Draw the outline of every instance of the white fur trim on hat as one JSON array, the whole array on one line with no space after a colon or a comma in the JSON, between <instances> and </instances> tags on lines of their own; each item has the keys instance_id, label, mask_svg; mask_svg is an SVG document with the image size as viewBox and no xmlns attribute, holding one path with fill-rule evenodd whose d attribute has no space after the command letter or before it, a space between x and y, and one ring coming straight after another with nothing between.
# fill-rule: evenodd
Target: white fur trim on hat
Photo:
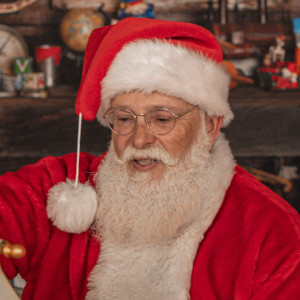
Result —
<instances>
[{"instance_id":1,"label":"white fur trim on hat","mask_svg":"<svg viewBox=\"0 0 300 300\"><path fill-rule=\"evenodd\" d=\"M233 119L233 114L227 101L229 88L230 76L224 69L223 65L207 58L204 53L199 53L181 46L172 44L165 41L157 40L139 40L130 43L123 47L121 51L117 54L101 84L102 88L101 93L101 105L97 115L102 125L106 125L102 115L110 108L112 99L119 94L135 91L139 91L148 94L155 92L182 99L192 104L197 105L209 115L224 116L224 127Z\"/></svg>"},{"instance_id":2,"label":"white fur trim on hat","mask_svg":"<svg viewBox=\"0 0 300 300\"><path fill-rule=\"evenodd\" d=\"M86 231L91 226L94 221L97 208L97 198L95 190L88 182L84 184L80 183L76 186L71 180L67 179L67 182L62 182L54 186L49 190L47 206L47 215L53 222L53 224L61 230L72 233L80 233Z\"/></svg>"}]
</instances>

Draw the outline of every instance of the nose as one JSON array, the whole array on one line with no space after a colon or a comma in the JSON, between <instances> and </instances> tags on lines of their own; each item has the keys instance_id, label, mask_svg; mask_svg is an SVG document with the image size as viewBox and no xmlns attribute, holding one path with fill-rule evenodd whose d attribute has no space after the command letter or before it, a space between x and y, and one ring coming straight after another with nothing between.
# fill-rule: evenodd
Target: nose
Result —
<instances>
[{"instance_id":1,"label":"nose","mask_svg":"<svg viewBox=\"0 0 300 300\"><path fill-rule=\"evenodd\" d=\"M137 118L134 131L133 131L131 139L132 139L132 145L137 148L140 149L144 149L152 145L156 141L156 137L155 134L150 131L146 125L145 118L142 114L139 119L138 115Z\"/></svg>"}]
</instances>

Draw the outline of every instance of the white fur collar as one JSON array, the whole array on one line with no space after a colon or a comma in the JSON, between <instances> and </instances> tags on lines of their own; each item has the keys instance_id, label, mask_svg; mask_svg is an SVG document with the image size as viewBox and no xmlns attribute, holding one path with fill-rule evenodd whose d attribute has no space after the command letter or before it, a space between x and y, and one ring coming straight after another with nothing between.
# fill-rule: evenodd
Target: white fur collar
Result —
<instances>
[{"instance_id":1,"label":"white fur collar","mask_svg":"<svg viewBox=\"0 0 300 300\"><path fill-rule=\"evenodd\" d=\"M221 134L213 148L211 157L212 163L209 176L210 188L210 193L203 205L203 209L197 221L187 227L184 233L171 242L163 244L143 246L123 245L114 244L113 242L104 242L101 246L101 252L99 256L98 261L89 278L89 291L86 298L88 300L107 299L138 300L142 299L149 300L159 299L170 300L180 300L189 299L189 294L191 275L194 259L200 242L202 241L204 234L212 223L222 203L226 191L229 186L233 176L235 163L227 142Z\"/></svg>"}]
</instances>

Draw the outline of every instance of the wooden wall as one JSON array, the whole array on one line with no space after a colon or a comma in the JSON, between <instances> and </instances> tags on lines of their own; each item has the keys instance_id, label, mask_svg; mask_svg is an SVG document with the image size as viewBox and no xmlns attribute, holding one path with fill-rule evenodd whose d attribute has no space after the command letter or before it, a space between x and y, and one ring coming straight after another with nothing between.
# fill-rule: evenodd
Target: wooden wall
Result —
<instances>
[{"instance_id":1,"label":"wooden wall","mask_svg":"<svg viewBox=\"0 0 300 300\"><path fill-rule=\"evenodd\" d=\"M24 8L20 11L16 13L5 15L0 15L0 23L7 24L12 26L16 28L26 39L30 46L34 46L39 45L45 43L60 43L61 41L59 33L59 24L62 18L66 11L55 9L51 6L51 1L47 0L38 0L38 1Z\"/></svg>"},{"instance_id":2,"label":"wooden wall","mask_svg":"<svg viewBox=\"0 0 300 300\"><path fill-rule=\"evenodd\" d=\"M155 16L159 19L193 22L204 26L212 30L218 27L216 34L227 35L230 39L230 32L234 30L243 30L245 33L246 41L258 47L262 52L266 51L270 45L274 44L276 35L281 34L286 35L286 47L288 56L292 57L294 50L294 39L291 21L291 11L286 8L282 9L271 6L269 13L269 19L267 23L263 25L259 24L259 9L228 10L228 21L226 25L218 25L220 17L219 9L217 4L219 0L214 0L213 11L209 11L208 1L204 0L153 0L151 1L155 6ZM64 44L61 39L59 29L61 21L68 9L54 7L52 0L39 0L33 4L28 6L16 13L8 15L0 15L0 23L7 24L16 28L25 37L30 49L30 55L33 56L35 47L43 44L62 45L63 49L62 65L60 69L60 79L62 84L73 84L77 87L80 81L81 69L81 60L75 57L76 61L70 59L70 51ZM116 17L116 11L106 11L109 18ZM250 0L248 4L253 8L253 3L257 3L257 0ZM292 8L296 8L293 2L289 1ZM298 13L300 17L300 12L294 9L293 14ZM232 7L232 0L228 0ZM280 3L283 1L275 1L276 2ZM103 0L104 3L109 0Z\"/></svg>"},{"instance_id":3,"label":"wooden wall","mask_svg":"<svg viewBox=\"0 0 300 300\"><path fill-rule=\"evenodd\" d=\"M16 13L8 15L0 15L0 23L8 24L18 29L25 37L32 48L40 44L47 43L58 44L62 43L59 32L59 25L64 15L67 11L66 9L59 9L53 6L51 0L39 0L33 4L28 6ZM210 21L218 22L220 17L217 4L218 0L214 0L213 20L208 20L208 1L204 0L150 0L155 6L155 17L161 19L183 21L192 22L208 26ZM278 22L282 22L281 27L286 25L290 20L293 15L300 16L300 7L297 0L289 1L290 5L290 11L288 6L278 7L272 5L269 10L269 23L276 24L278 28ZM243 18L246 24L259 22L259 9L240 9L238 12L241 26ZM236 15L237 11L228 10L228 24L236 23ZM116 17L116 11L106 11L109 17ZM283 1L276 1L273 3L286 3ZM252 0L252 2L257 3L257 0ZM228 0L229 3L234 2Z\"/></svg>"}]
</instances>

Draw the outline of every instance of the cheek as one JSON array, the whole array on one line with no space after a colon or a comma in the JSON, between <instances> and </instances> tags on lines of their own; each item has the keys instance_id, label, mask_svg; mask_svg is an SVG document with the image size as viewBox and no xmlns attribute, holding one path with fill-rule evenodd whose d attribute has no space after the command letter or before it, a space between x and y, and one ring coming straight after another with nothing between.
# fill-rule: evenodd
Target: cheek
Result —
<instances>
[{"instance_id":1,"label":"cheek","mask_svg":"<svg viewBox=\"0 0 300 300\"><path fill-rule=\"evenodd\" d=\"M126 136L122 136L114 135L112 137L112 141L117 155L119 156L117 157L121 157L127 146L128 141L127 143L128 138Z\"/></svg>"},{"instance_id":2,"label":"cheek","mask_svg":"<svg viewBox=\"0 0 300 300\"><path fill-rule=\"evenodd\" d=\"M172 135L168 136L162 143L167 151L172 155L177 156L185 155L184 154L189 149L196 138L196 130L190 127L186 128L187 127L181 127L174 131Z\"/></svg>"}]
</instances>

